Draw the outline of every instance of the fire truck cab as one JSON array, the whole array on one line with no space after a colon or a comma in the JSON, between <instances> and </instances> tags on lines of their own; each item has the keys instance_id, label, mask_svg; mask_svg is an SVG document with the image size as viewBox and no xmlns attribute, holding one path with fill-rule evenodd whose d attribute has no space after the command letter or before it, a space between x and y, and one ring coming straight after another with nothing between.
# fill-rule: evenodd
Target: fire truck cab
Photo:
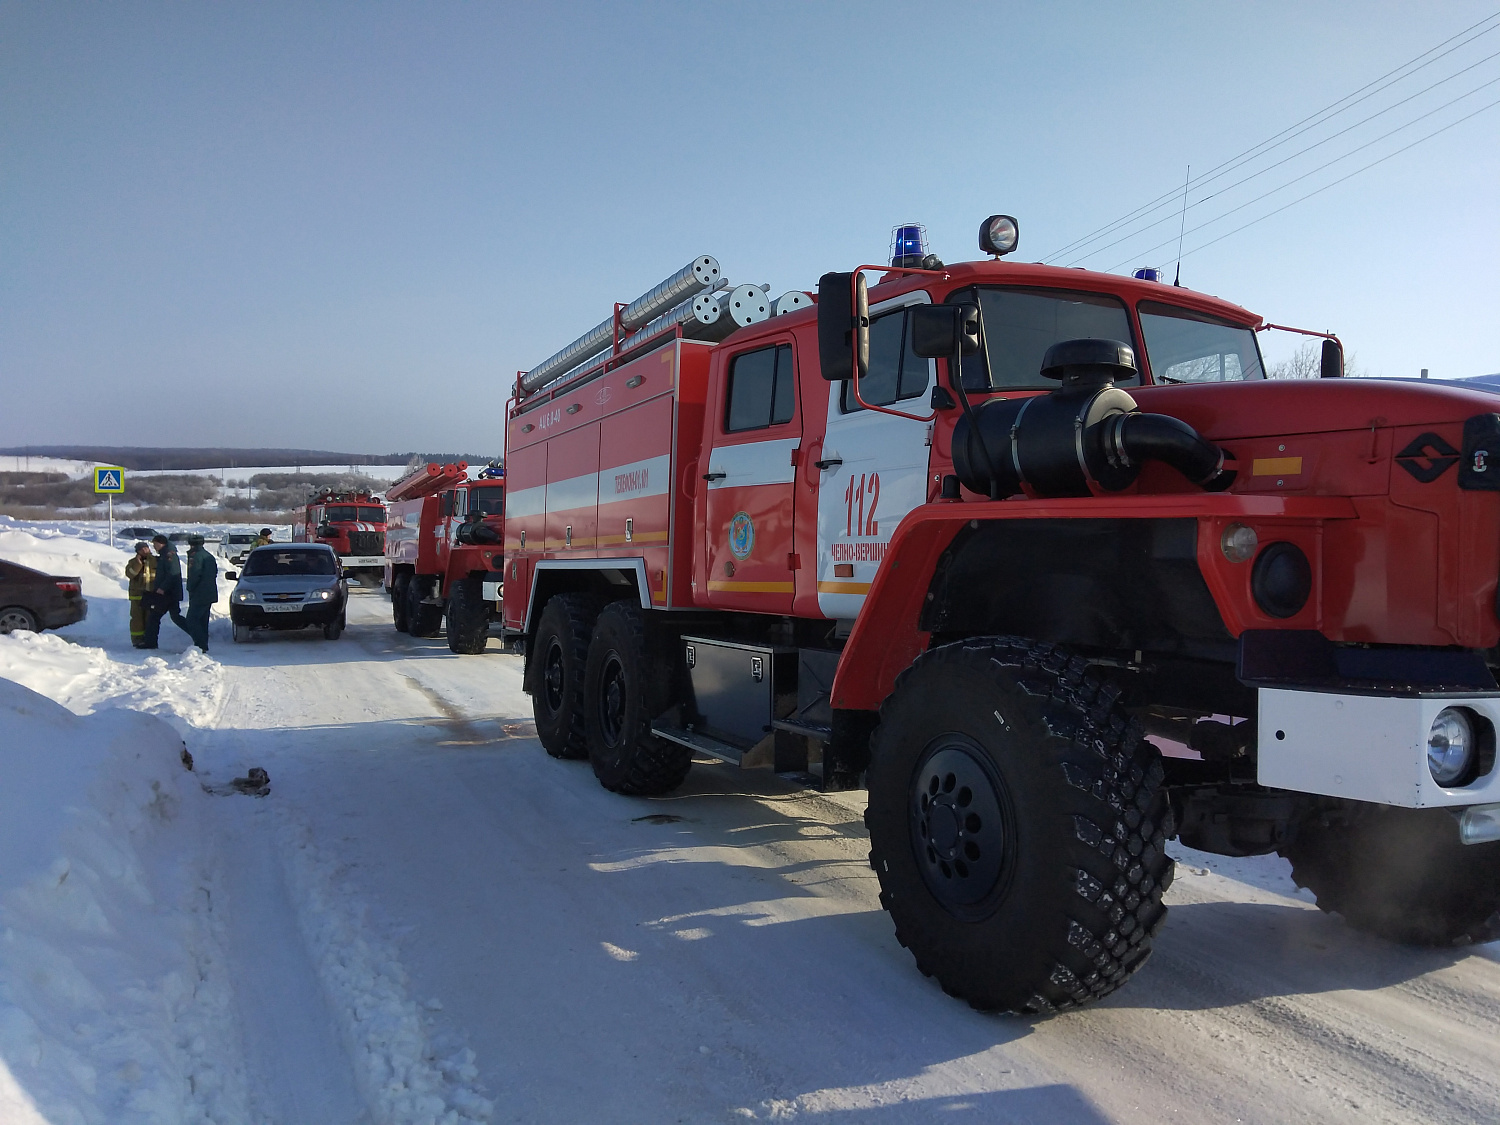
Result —
<instances>
[{"instance_id":1,"label":"fire truck cab","mask_svg":"<svg viewBox=\"0 0 1500 1125\"><path fill-rule=\"evenodd\" d=\"M325 490L311 497L292 525L292 541L324 543L332 547L339 558L344 571L362 585L374 585L384 564L386 513L385 506L368 492L340 492Z\"/></svg>"},{"instance_id":2,"label":"fire truck cab","mask_svg":"<svg viewBox=\"0 0 1500 1125\"><path fill-rule=\"evenodd\" d=\"M1280 852L1326 910L1392 939L1437 945L1500 936L1500 774L1495 761L1500 659L1500 408L1489 392L1342 377L1342 345L1324 333L1322 380L1267 381L1256 337L1271 325L1241 306L1154 280L1014 263L1015 220L993 215L980 230L988 260L946 266L899 236L890 264L823 276L817 297L706 335L684 302L632 337L622 318L683 274L616 312L612 347L599 329L519 379L507 423L504 624L523 650L540 740L554 757L587 757L606 788L637 796L675 789L697 756L815 776L825 787L868 786L871 859L899 935L923 971L977 1007L1044 1013L1107 995L1145 961L1173 875L1168 839L1230 856Z\"/></svg>"}]
</instances>

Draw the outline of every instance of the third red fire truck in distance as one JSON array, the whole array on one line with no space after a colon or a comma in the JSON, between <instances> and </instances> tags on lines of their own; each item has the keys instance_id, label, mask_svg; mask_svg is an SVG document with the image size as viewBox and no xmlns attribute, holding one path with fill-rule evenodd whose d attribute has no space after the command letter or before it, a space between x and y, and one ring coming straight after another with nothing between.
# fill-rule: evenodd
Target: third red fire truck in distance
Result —
<instances>
[{"instance_id":1,"label":"third red fire truck in distance","mask_svg":"<svg viewBox=\"0 0 1500 1125\"><path fill-rule=\"evenodd\" d=\"M326 489L311 497L293 523L292 541L324 543L334 548L346 573L363 586L375 586L384 565L386 524L386 508L368 492L342 492Z\"/></svg>"},{"instance_id":2,"label":"third red fire truck in distance","mask_svg":"<svg viewBox=\"0 0 1500 1125\"><path fill-rule=\"evenodd\" d=\"M823 276L815 307L743 286L721 300L705 257L519 379L507 424L504 628L523 643L539 738L555 757L587 757L602 784L624 794L665 793L681 783L695 755L818 774L826 786L867 785L871 860L899 938L925 972L976 1006L1042 1013L1107 995L1142 964L1165 917L1169 839L1229 856L1280 852L1323 908L1393 940L1442 945L1500 937L1500 771L1496 767L1500 653L1500 399L1485 391L1390 380L1343 380L1341 345L1324 340L1322 380L1267 380L1257 339L1264 318L1226 301L1154 280L1008 262L1017 224L994 215L980 229L987 260L944 266L904 231L889 264ZM704 330L728 302L738 330Z\"/></svg>"},{"instance_id":3,"label":"third red fire truck in distance","mask_svg":"<svg viewBox=\"0 0 1500 1125\"><path fill-rule=\"evenodd\" d=\"M431 637L444 627L451 652L469 654L484 652L491 621L498 618L502 584L502 546L505 480L503 471L494 463L469 480L466 462L426 465L398 481L385 491L389 509L384 584L391 597L395 628L418 637Z\"/></svg>"}]
</instances>

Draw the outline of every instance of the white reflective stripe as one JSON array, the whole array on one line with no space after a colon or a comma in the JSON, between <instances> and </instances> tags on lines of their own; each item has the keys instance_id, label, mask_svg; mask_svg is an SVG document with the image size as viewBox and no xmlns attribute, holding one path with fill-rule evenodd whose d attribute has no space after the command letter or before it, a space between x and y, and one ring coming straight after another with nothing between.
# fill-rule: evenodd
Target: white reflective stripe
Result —
<instances>
[{"instance_id":1,"label":"white reflective stripe","mask_svg":"<svg viewBox=\"0 0 1500 1125\"><path fill-rule=\"evenodd\" d=\"M665 495L670 492L670 455L662 455L624 465L602 469L599 475L599 500L601 504Z\"/></svg>"},{"instance_id":2,"label":"white reflective stripe","mask_svg":"<svg viewBox=\"0 0 1500 1125\"><path fill-rule=\"evenodd\" d=\"M545 510L546 485L540 485L509 492L505 499L505 513L508 519L543 515Z\"/></svg>"},{"instance_id":3,"label":"white reflective stripe","mask_svg":"<svg viewBox=\"0 0 1500 1125\"><path fill-rule=\"evenodd\" d=\"M546 487L546 507L548 512L593 508L598 501L599 473L589 473L556 481L549 481Z\"/></svg>"},{"instance_id":4,"label":"white reflective stripe","mask_svg":"<svg viewBox=\"0 0 1500 1125\"><path fill-rule=\"evenodd\" d=\"M726 474L724 478L709 482L710 488L784 484L795 482L796 469L791 463L792 452L801 444L801 437L789 438L715 447L711 453L709 469L711 473L722 472Z\"/></svg>"}]
</instances>

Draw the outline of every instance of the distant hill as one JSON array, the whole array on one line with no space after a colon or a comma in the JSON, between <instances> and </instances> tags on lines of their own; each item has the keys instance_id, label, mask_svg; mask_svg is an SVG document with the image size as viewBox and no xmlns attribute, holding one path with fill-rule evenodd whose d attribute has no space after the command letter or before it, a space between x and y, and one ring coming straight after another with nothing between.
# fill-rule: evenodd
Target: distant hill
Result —
<instances>
[{"instance_id":1,"label":"distant hill","mask_svg":"<svg viewBox=\"0 0 1500 1125\"><path fill-rule=\"evenodd\" d=\"M413 458L413 453L365 454L299 449L205 447L197 448L141 447L119 447L80 445L32 445L0 449L0 455L60 458L115 465L134 470L186 470L231 467L279 467L299 465L404 465Z\"/></svg>"}]
</instances>

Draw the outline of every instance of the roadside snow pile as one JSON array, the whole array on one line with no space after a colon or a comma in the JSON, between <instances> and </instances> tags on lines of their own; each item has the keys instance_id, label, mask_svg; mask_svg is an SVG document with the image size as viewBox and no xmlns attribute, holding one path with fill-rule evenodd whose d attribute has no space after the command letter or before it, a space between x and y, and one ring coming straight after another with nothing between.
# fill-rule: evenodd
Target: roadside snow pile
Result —
<instances>
[{"instance_id":1,"label":"roadside snow pile","mask_svg":"<svg viewBox=\"0 0 1500 1125\"><path fill-rule=\"evenodd\" d=\"M0 942L0 1121L68 1122L248 1121L246 1083L235 1029L221 935L209 907L217 880L203 863L206 794L180 761L181 741L171 728L153 716L118 709L82 717L18 684L0 678Z\"/></svg>"},{"instance_id":2,"label":"roadside snow pile","mask_svg":"<svg viewBox=\"0 0 1500 1125\"><path fill-rule=\"evenodd\" d=\"M127 709L159 715L184 734L188 727L208 727L217 715L224 692L222 665L191 645L181 654L141 655L136 663L114 659L103 649L72 643L55 634L15 633L0 637L0 678L14 681L60 703L77 714L87 714L97 709Z\"/></svg>"}]
</instances>

